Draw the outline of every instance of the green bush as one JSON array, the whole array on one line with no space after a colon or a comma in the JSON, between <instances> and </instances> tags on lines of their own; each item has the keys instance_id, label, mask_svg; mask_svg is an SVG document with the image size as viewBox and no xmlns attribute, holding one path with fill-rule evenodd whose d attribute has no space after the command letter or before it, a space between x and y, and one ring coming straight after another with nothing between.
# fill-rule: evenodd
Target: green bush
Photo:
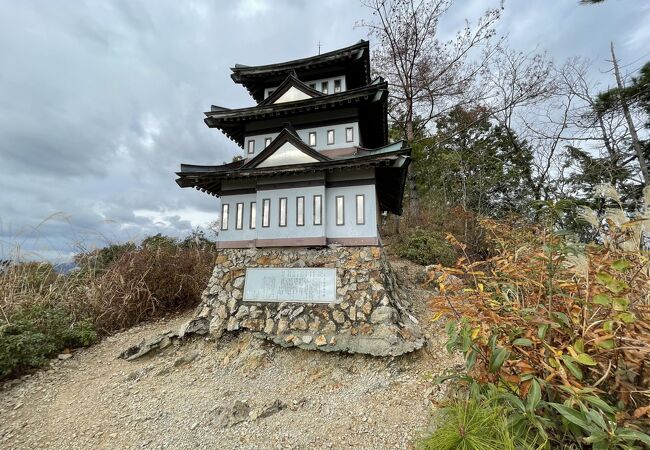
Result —
<instances>
[{"instance_id":1,"label":"green bush","mask_svg":"<svg viewBox=\"0 0 650 450\"><path fill-rule=\"evenodd\" d=\"M467 399L456 400L451 404L438 412L435 421L438 425L435 431L420 442L417 448L421 450L513 450L517 447L508 425L506 417L503 413L503 407L491 401L481 400L471 396Z\"/></svg>"},{"instance_id":2,"label":"green bush","mask_svg":"<svg viewBox=\"0 0 650 450\"><path fill-rule=\"evenodd\" d=\"M88 321L84 320L77 321L72 315L60 308L48 306L35 305L30 307L18 309L14 313L4 325L0 326L0 379L18 375L31 369L39 367L47 363L49 359L64 349L88 346L97 341L97 335L92 324Z\"/></svg>"},{"instance_id":3,"label":"green bush","mask_svg":"<svg viewBox=\"0 0 650 450\"><path fill-rule=\"evenodd\" d=\"M175 238L163 235L159 233L152 236L147 237L142 241L141 248L146 249L152 249L161 248L174 249L179 246L179 242Z\"/></svg>"},{"instance_id":4,"label":"green bush","mask_svg":"<svg viewBox=\"0 0 650 450\"><path fill-rule=\"evenodd\" d=\"M452 245L446 241L442 234L423 230L416 230L397 240L395 247L396 255L422 265L436 264L441 264L444 266L449 266L454 264L456 258L456 254Z\"/></svg>"}]
</instances>

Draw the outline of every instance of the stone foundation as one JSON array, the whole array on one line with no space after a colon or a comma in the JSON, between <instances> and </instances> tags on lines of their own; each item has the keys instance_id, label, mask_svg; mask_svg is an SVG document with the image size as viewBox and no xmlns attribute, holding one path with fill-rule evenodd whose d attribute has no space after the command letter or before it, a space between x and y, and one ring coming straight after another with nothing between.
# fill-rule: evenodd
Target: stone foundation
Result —
<instances>
[{"instance_id":1,"label":"stone foundation","mask_svg":"<svg viewBox=\"0 0 650 450\"><path fill-rule=\"evenodd\" d=\"M416 320L408 311L408 300L398 285L393 272L380 247L350 247L331 246L321 249L300 248L220 249L214 271L202 298L196 317L188 326L193 332L209 329L210 334L220 336L224 331L245 330L284 346L296 346L301 348L369 354L379 356L400 355L420 348L424 342ZM243 293L246 267L283 267L290 268L317 267L337 269L337 303L325 304L243 302Z\"/></svg>"}]
</instances>

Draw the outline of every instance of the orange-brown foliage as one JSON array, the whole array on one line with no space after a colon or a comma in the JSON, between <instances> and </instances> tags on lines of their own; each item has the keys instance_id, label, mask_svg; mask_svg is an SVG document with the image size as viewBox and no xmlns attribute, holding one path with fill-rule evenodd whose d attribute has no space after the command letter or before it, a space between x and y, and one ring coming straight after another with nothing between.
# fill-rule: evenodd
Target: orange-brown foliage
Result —
<instances>
[{"instance_id":1,"label":"orange-brown foliage","mask_svg":"<svg viewBox=\"0 0 650 450\"><path fill-rule=\"evenodd\" d=\"M624 251L615 245L605 247L593 243L580 248L535 226L486 220L481 223L494 256L484 261L472 262L462 257L455 268L439 268L429 274L429 282L439 283L440 293L431 299L431 306L435 314L466 320L471 328L472 341L481 349L471 373L477 380L506 383L524 398L533 377L546 381L552 395L562 398L581 388L593 388L595 392L619 403L628 413L628 417L650 416L650 279L648 253ZM490 360L494 358L495 348L506 349L508 356L498 370L489 371Z\"/></svg>"}]
</instances>

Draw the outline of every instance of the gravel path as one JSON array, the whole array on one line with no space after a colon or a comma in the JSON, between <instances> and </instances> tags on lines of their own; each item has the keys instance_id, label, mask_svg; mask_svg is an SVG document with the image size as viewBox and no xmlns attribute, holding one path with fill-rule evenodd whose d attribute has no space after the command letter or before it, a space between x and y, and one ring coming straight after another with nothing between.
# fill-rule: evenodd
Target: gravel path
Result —
<instances>
[{"instance_id":1,"label":"gravel path","mask_svg":"<svg viewBox=\"0 0 650 450\"><path fill-rule=\"evenodd\" d=\"M432 406L444 396L443 388L430 384L431 377L463 364L460 359L444 352L442 324L429 324L424 302L427 292L410 285L416 303L416 314L425 326L428 341L427 348L399 358L375 358L361 355L333 354L297 349L285 349L255 338L246 333L228 334L216 342L210 339L196 339L168 348L162 353L130 362L115 358L121 351L139 340L178 326L190 318L190 314L134 328L106 339L92 348L77 352L70 360L54 362L48 370L42 370L17 382L5 384L0 391L0 448L23 449L47 448L64 449L347 449L409 449L427 426ZM397 270L412 275L414 268L399 262Z\"/></svg>"}]
</instances>

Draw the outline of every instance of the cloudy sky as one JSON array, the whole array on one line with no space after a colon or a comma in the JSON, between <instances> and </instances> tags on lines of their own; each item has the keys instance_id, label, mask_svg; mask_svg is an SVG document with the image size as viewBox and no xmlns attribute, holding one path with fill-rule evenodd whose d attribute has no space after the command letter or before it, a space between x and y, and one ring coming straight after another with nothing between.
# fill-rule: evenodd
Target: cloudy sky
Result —
<instances>
[{"instance_id":1,"label":"cloudy sky","mask_svg":"<svg viewBox=\"0 0 650 450\"><path fill-rule=\"evenodd\" d=\"M206 128L202 114L212 103L232 108L253 105L244 88L231 82L229 68L236 63L264 64L316 54L319 40L324 52L352 44L367 36L355 23L369 15L355 0L243 0L239 1L105 0L0 0L0 253L0 258L20 253L25 258L67 259L77 248L138 239L158 232L178 236L217 219L218 200L194 190L178 188L173 179L180 163L221 164L242 151L217 131ZM608 83L608 75L596 69L606 70L609 40L615 41L623 65L631 71L650 58L650 1L640 0L611 0L596 6L580 6L578 0L507 0L498 32L509 35L512 47L523 51L546 50L559 62L573 55L591 58L596 63L594 76ZM451 33L467 19L475 19L485 7L499 5L499 0L458 0L442 25L446 33Z\"/></svg>"}]
</instances>

